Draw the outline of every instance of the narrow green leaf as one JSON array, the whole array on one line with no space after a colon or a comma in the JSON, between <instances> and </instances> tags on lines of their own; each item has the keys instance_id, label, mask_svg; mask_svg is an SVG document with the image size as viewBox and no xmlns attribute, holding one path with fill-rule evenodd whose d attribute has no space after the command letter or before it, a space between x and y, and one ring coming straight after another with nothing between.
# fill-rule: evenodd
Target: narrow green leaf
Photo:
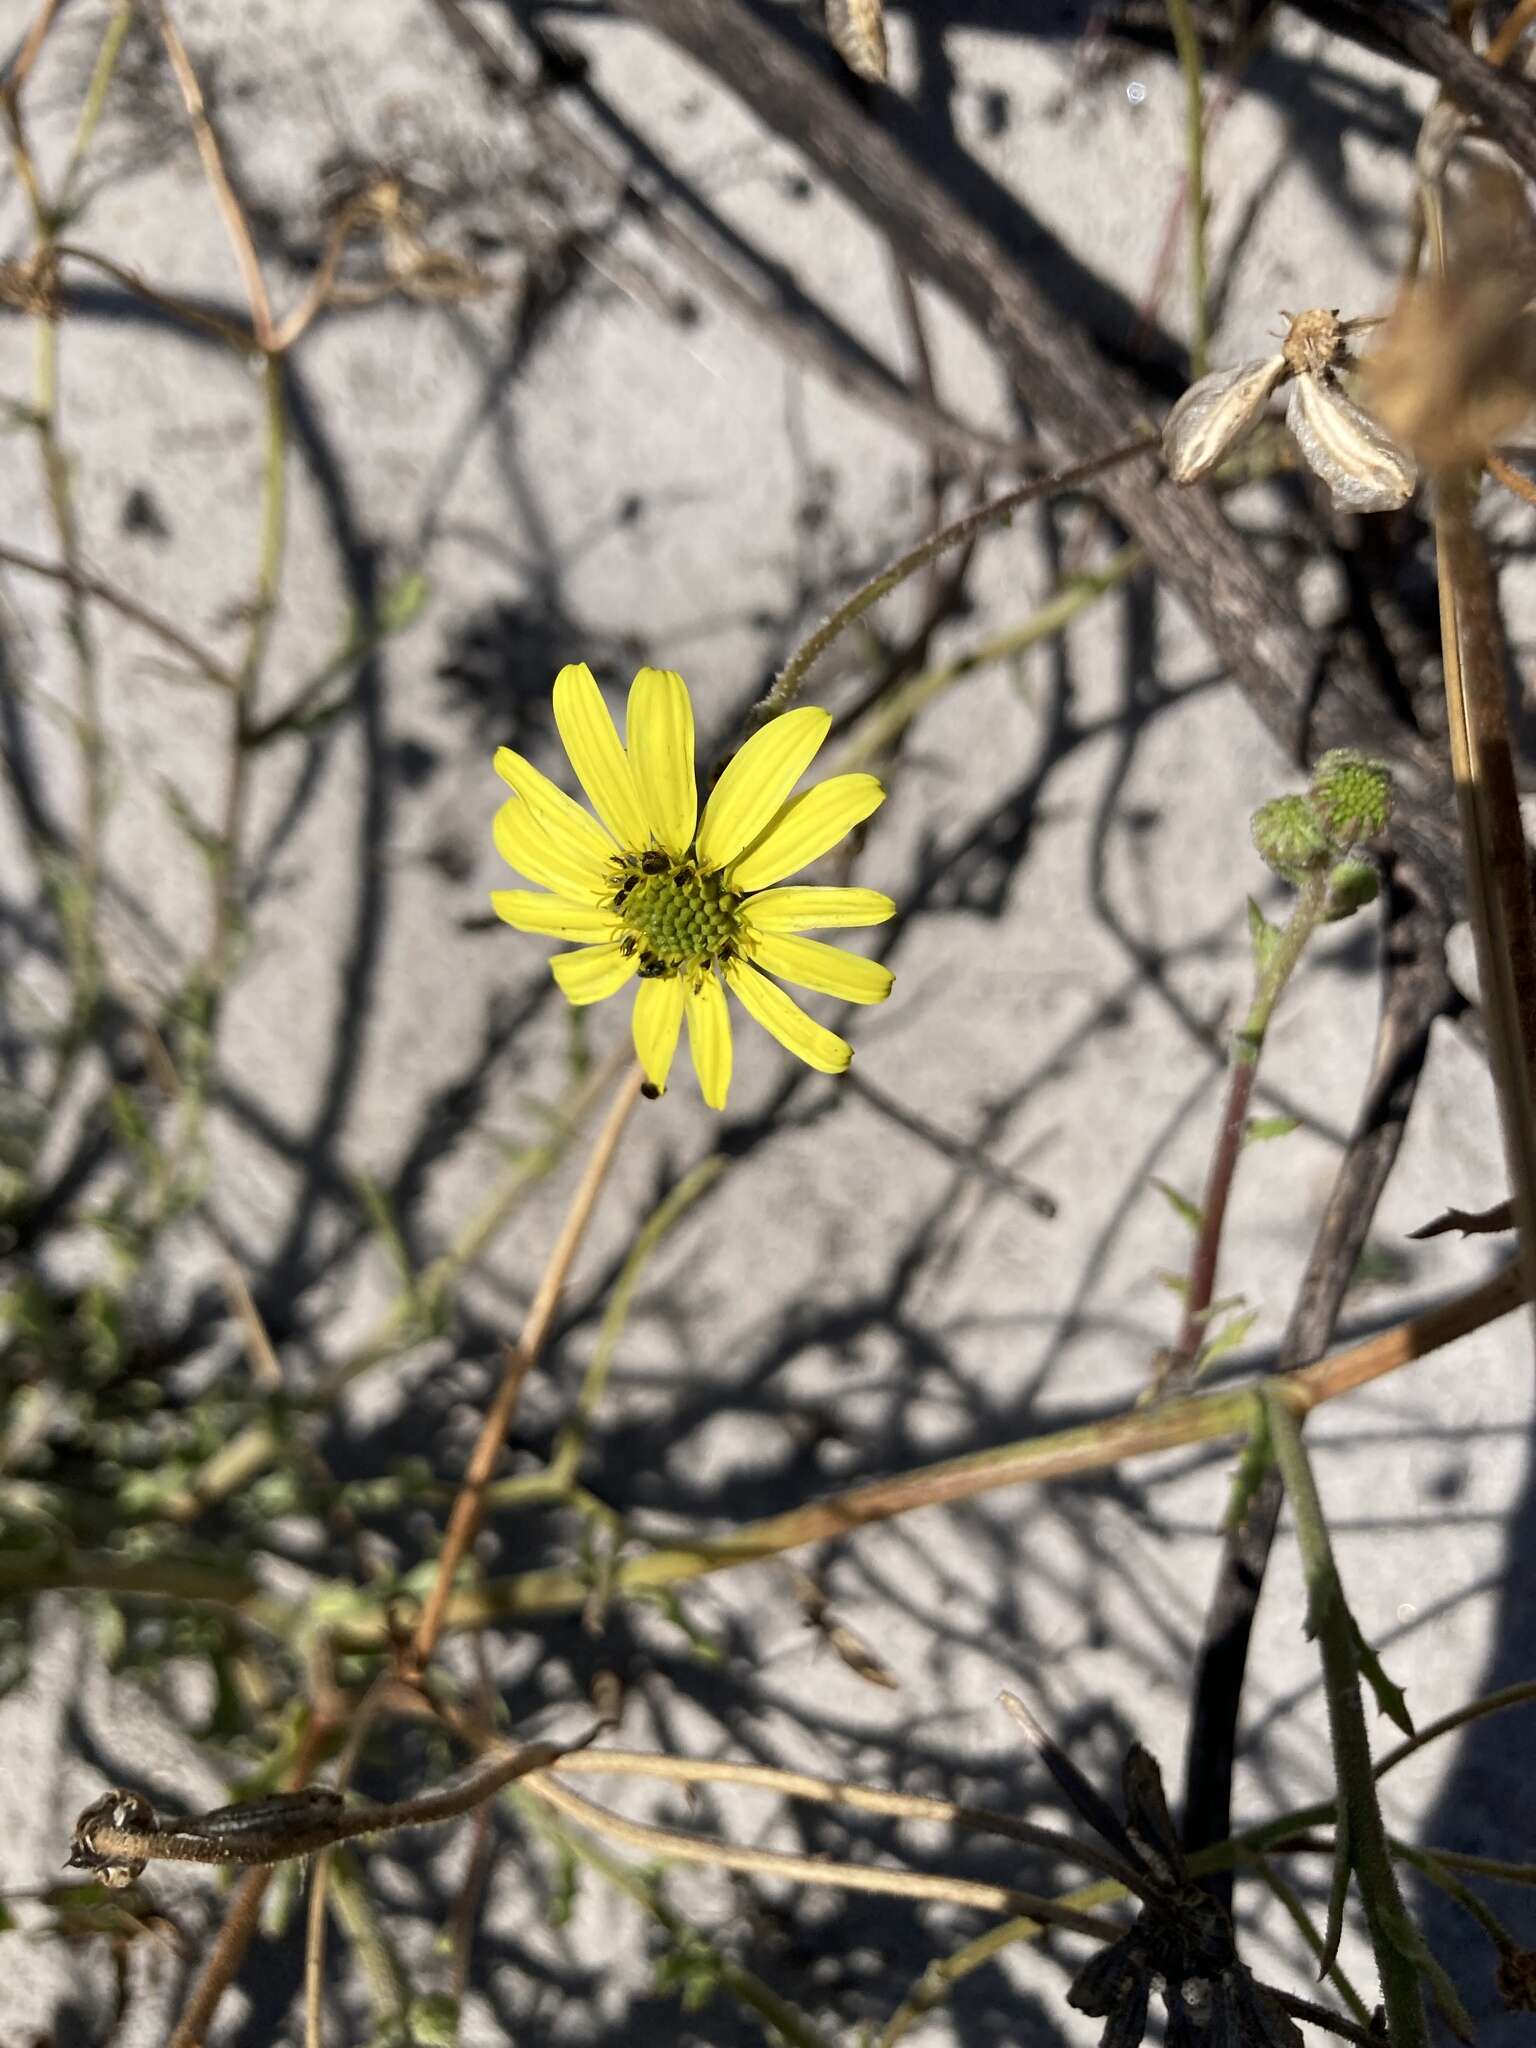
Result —
<instances>
[{"instance_id":1,"label":"narrow green leaf","mask_svg":"<svg viewBox=\"0 0 1536 2048\"><path fill-rule=\"evenodd\" d=\"M430 1992L412 1999L405 2019L410 2036L422 2048L455 2048L459 2030L459 2009L457 2000L445 1992Z\"/></svg>"},{"instance_id":2,"label":"narrow green leaf","mask_svg":"<svg viewBox=\"0 0 1536 2048\"><path fill-rule=\"evenodd\" d=\"M1161 1193L1178 1216L1195 1232L1200 1229L1203 1219L1201 1210L1196 1204L1169 1183L1156 1176L1151 1176L1151 1184Z\"/></svg>"},{"instance_id":3,"label":"narrow green leaf","mask_svg":"<svg viewBox=\"0 0 1536 2048\"><path fill-rule=\"evenodd\" d=\"M1249 1119L1245 1133L1244 1144L1251 1144L1268 1141L1286 1136L1299 1127L1299 1119L1291 1115L1278 1114L1273 1116Z\"/></svg>"},{"instance_id":4,"label":"narrow green leaf","mask_svg":"<svg viewBox=\"0 0 1536 2048\"><path fill-rule=\"evenodd\" d=\"M1319 1981L1326 1978L1335 1965L1341 1941L1352 1866L1347 1804L1341 1796L1338 1806L1335 1835L1333 1868L1323 1949L1318 1975Z\"/></svg>"},{"instance_id":5,"label":"narrow green leaf","mask_svg":"<svg viewBox=\"0 0 1536 2048\"><path fill-rule=\"evenodd\" d=\"M1354 1642L1359 1670L1375 1697L1379 1711L1386 1715L1407 1737L1412 1738L1416 1731L1407 1707L1404 1691L1388 1678L1376 1654L1364 1637L1352 1612L1349 1613L1349 1623Z\"/></svg>"},{"instance_id":6,"label":"narrow green leaf","mask_svg":"<svg viewBox=\"0 0 1536 2048\"><path fill-rule=\"evenodd\" d=\"M1249 1308L1232 1316L1208 1337L1201 1346L1196 1361L1197 1374L1205 1372L1216 1361L1239 1347L1261 1314L1259 1308Z\"/></svg>"},{"instance_id":7,"label":"narrow green leaf","mask_svg":"<svg viewBox=\"0 0 1536 2048\"><path fill-rule=\"evenodd\" d=\"M385 635L402 631L415 621L425 607L429 594L429 585L426 576L418 569L412 569L402 575L384 591L378 609L379 624Z\"/></svg>"},{"instance_id":8,"label":"narrow green leaf","mask_svg":"<svg viewBox=\"0 0 1536 2048\"><path fill-rule=\"evenodd\" d=\"M1256 979L1263 980L1282 936L1281 928L1274 925L1266 918L1255 899L1250 897L1247 904L1249 932Z\"/></svg>"}]
</instances>

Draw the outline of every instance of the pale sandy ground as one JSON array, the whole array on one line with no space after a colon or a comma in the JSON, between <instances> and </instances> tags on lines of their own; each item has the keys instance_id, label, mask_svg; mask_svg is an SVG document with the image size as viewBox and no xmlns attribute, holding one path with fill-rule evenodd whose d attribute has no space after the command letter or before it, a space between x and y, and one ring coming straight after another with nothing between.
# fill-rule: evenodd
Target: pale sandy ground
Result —
<instances>
[{"instance_id":1,"label":"pale sandy ground","mask_svg":"<svg viewBox=\"0 0 1536 2048\"><path fill-rule=\"evenodd\" d=\"M483 927L496 740L557 758L541 697L559 660L585 657L618 690L641 657L683 669L710 739L723 739L799 627L921 527L925 460L914 444L712 305L643 234L625 230L506 381L507 300L444 309L391 302L326 323L300 351L290 570L268 702L333 646L361 548L428 576L429 604L369 672L360 701L310 745L277 744L260 761L254 839L268 853L250 953L227 1015L216 1207L255 1271L286 1275L317 1353L334 1355L389 1295L387 1264L337 1223L336 1175L395 1176L432 1112L447 1133L416 1181L412 1243L439 1249L560 1082L570 1028L535 941ZM1180 1016L1212 1020L1242 989L1245 893L1267 887L1247 845L1247 814L1286 774L1238 698L1215 688L1141 723L1146 691L1210 674L1179 613L1105 604L1052 655L983 670L925 718L858 869L902 901L937 866L895 939L893 1001L852 1021L863 1078L1049 1186L1061 1213L1048 1223L948 1161L857 1093L807 1079L767 1131L754 1128L789 1078L780 1051L744 1029L729 1127L756 1140L657 1258L622 1346L594 1473L623 1505L654 1516L763 1513L835 1482L1108 1411L1134 1395L1174 1313L1154 1274L1183 1256L1180 1228L1147 1177L1197 1186L1214 1118L1215 1068ZM765 1567L709 1582L689 1608L727 1658L699 1667L675 1628L637 1618L627 1739L970 1795L1050 1818L1054 1801L994 1701L1017 1686L1101 1776L1134 1734L1179 1771L1188 1670L1214 1562L1229 1457L1186 1454L1052 1491L1012 1491L866 1533L823 1564L840 1613L903 1679L899 1693L864 1686L806 1636L782 1572ZM1319 1417L1312 1438L1351 1597L1422 1722L1530 1669L1530 1608L1513 1567L1531 1528L1529 1338L1509 1324ZM427 188L475 187L444 228L520 237L555 205L527 176L532 154L423 4L185 6L193 52L210 57L247 192L312 237L328 158L403 160ZM222 356L96 298L66 332L66 418L90 560L226 650L252 573L260 454L255 386ZM1212 161L1221 361L1263 352L1282 305L1375 309L1400 248L1420 81L1336 52L1293 22L1221 127ZM942 45L959 136L1087 266L1134 301L1146 290L1181 166L1179 81L1160 58L1080 64L1072 36L1021 42L960 9ZM604 93L735 224L892 363L907 358L886 252L709 82L632 28L572 24ZM737 2042L755 2034L720 2001L693 2017L653 1991L641 1916L590 1877L563 1932L542 1920L543 1854L514 1839L497 1867L465 2040ZM1252 1358L1278 1335L1369 1056L1374 940L1353 930L1325 938L1276 1032L1266 1080L1305 1128L1254 1158L1235 1198L1223 1282L1262 1306ZM114 1776L215 1798L225 1777L132 1682L107 1680L62 1604L28 1685L0 1705L0 1826L10 1887L49 1879L76 1807ZM109 840L121 958L147 988L201 923L204 881L163 791L214 812L222 707L161 678L142 639L98 618L119 784ZM1353 1298L1354 1319L1388 1318L1486 1270L1485 1248L1403 1238L1447 1202L1480 1207L1502 1192L1490 1092L1473 1052L1442 1034L1375 1235L1397 1277ZM926 1961L980 1931L974 1916L766 1889L747 1958L832 2026L881 2016ZM224 238L159 81L109 111L89 236L166 285L236 302ZM1245 1818L1318 1797L1330 1783L1322 1702L1293 1550L1281 1542L1263 1604L1238 1800ZM392 1424L395 1447L459 1457L496 1334L514 1323L554 1226L549 1206L521 1220L468 1290L468 1362L440 1347L358 1393L357 1417ZM577 1323L524 1403L524 1435L543 1443L595 1338L595 1288L658 1189L717 1135L687 1084L639 1117L577 1274ZM1520 1857L1536 1820L1510 1722L1472 1746L1443 1745L1389 1781L1392 1825ZM1015 1948L913 2042L1091 2041L1097 2028L1064 2009L1060 1966ZM0 2042L97 2039L106 1962L7 1939ZM1053 583L1039 528L1024 520L981 550L977 610L942 642L956 652L1025 617ZM425 1960L467 1845L369 1865L407 1953ZM925 298L943 400L1004 431L1008 400L978 338ZM67 131L105 12L78 0L46 53L33 120L45 152ZM499 1652L515 1710L570 1698L592 1658L575 1629ZM69 680L53 593L6 576L30 682L62 696ZM692 1817L753 1841L841 1850L839 1827L707 1795ZM227 2040L288 2040L300 1935L291 1923L255 2004ZM29 449L4 445L3 539L52 552ZM562 202L600 224L616 145L594 133L591 165L557 172ZM938 93L938 34L896 17L896 82ZM1011 1856L911 1832L914 1857L1008 1882ZM1455 1946L1483 2044L1513 2043L1476 1952ZM707 1926L729 1926L745 1897L686 1873L673 1894ZM27 717L53 800L74 800L64 739L37 707ZM1268 1917L1250 1953L1266 1973L1309 1982L1288 1927ZM1051 760L1047 713L1063 689L1095 735ZM210 1881L170 1875L163 1896L194 1930L214 1909ZM26 393L29 335L0 322L0 390ZM151 491L169 537L123 531L132 488ZM125 2040L162 2039L166 2005L151 1980ZM10 819L3 822L7 903L34 886ZM1170 1001L1136 967L1146 944L1162 950ZM618 1006L590 1016L599 1052L622 1030ZM0 210L0 243L20 245L15 190ZM477 633L470 684L441 672ZM5 47L28 11L2 0ZM1164 306L1182 332L1182 272Z\"/></svg>"}]
</instances>

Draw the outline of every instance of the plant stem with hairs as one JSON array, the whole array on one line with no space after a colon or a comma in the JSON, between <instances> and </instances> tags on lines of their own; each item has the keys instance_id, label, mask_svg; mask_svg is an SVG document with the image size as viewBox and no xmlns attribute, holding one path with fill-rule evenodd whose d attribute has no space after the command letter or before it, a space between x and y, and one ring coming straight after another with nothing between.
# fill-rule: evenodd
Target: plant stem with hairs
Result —
<instances>
[{"instance_id":1,"label":"plant stem with hairs","mask_svg":"<svg viewBox=\"0 0 1536 2048\"><path fill-rule=\"evenodd\" d=\"M1273 1382L1261 1392L1270 1439L1291 1507L1308 1595L1308 1630L1320 1647L1341 1815L1347 1825L1347 1855L1358 1880L1376 1960L1393 2048L1428 2048L1429 2034L1419 1982L1418 1958L1424 1953L1400 1891L1380 1808L1360 1692L1356 1629L1340 1584L1323 1511L1297 1423Z\"/></svg>"},{"instance_id":2,"label":"plant stem with hairs","mask_svg":"<svg viewBox=\"0 0 1536 2048\"><path fill-rule=\"evenodd\" d=\"M1207 202L1204 173L1204 117L1200 40L1189 0L1165 0L1186 94L1185 143L1188 185L1187 201L1190 238L1190 286L1191 308L1190 375L1192 383L1205 375L1208 365L1208 285L1206 243Z\"/></svg>"},{"instance_id":3,"label":"plant stem with hairs","mask_svg":"<svg viewBox=\"0 0 1536 2048\"><path fill-rule=\"evenodd\" d=\"M1091 459L1026 483L971 511L916 545L863 585L817 627L792 654L753 712L758 724L793 706L811 668L847 627L916 572L990 526L1007 523L1015 511L1038 499L1071 489L1147 451L1159 442L1155 434L1137 437Z\"/></svg>"},{"instance_id":4,"label":"plant stem with hairs","mask_svg":"<svg viewBox=\"0 0 1536 2048\"><path fill-rule=\"evenodd\" d=\"M1199 1222L1184 1291L1183 1318L1174 1344L1162 1360L1152 1392L1158 1392L1171 1379L1192 1373L1207 1337L1221 1241L1230 1192L1247 1133L1248 1115L1260 1060L1274 1010L1309 941L1328 912L1329 876L1321 871L1307 875L1285 926L1258 966L1254 991L1244 1020L1233 1035L1225 1101L1200 1207Z\"/></svg>"}]
</instances>

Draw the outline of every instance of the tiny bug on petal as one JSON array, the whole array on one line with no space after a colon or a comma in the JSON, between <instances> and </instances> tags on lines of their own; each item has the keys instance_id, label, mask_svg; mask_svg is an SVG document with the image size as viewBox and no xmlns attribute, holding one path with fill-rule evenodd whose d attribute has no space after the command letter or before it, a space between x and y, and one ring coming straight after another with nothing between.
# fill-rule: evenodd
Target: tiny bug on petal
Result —
<instances>
[{"instance_id":1,"label":"tiny bug on petal","mask_svg":"<svg viewBox=\"0 0 1536 2048\"><path fill-rule=\"evenodd\" d=\"M1168 416L1163 432L1163 451L1171 477L1180 484L1190 484L1203 478L1253 429L1265 404L1289 371L1284 355L1276 355L1202 377L1183 394Z\"/></svg>"}]
</instances>

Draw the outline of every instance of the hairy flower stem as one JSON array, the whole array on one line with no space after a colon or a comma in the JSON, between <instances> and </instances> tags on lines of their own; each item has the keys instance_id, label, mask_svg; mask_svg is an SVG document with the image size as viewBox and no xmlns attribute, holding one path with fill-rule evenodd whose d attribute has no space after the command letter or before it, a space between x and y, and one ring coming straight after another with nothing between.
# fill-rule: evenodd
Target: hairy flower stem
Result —
<instances>
[{"instance_id":1,"label":"hairy flower stem","mask_svg":"<svg viewBox=\"0 0 1536 2048\"><path fill-rule=\"evenodd\" d=\"M1227 1205L1246 1132L1249 1106L1268 1029L1275 1007L1311 937L1326 915L1330 887L1326 871L1307 874L1288 921L1258 973L1249 1011L1233 1037L1225 1104L1207 1176L1196 1239L1185 1286L1183 1319L1175 1344L1161 1362L1154 1393L1175 1376L1193 1371L1206 1335Z\"/></svg>"},{"instance_id":2,"label":"hairy flower stem","mask_svg":"<svg viewBox=\"0 0 1536 2048\"><path fill-rule=\"evenodd\" d=\"M1159 444L1159 435L1143 435L1077 465L1031 481L966 514L922 541L853 593L798 646L754 710L754 723L759 724L793 706L812 666L845 629L910 576L990 526L1008 523L1013 512L1032 502L1071 489Z\"/></svg>"},{"instance_id":3,"label":"hairy flower stem","mask_svg":"<svg viewBox=\"0 0 1536 2048\"><path fill-rule=\"evenodd\" d=\"M1167 12L1186 92L1185 145L1187 163L1191 309L1190 380L1199 380L1207 371L1209 338L1206 239L1207 204L1204 175L1204 116L1200 41L1190 0L1166 0Z\"/></svg>"},{"instance_id":4,"label":"hairy flower stem","mask_svg":"<svg viewBox=\"0 0 1536 2048\"><path fill-rule=\"evenodd\" d=\"M1377 1965L1393 2048L1428 2048L1429 2038L1416 1958L1422 1942L1410 1921L1398 1882L1381 1813L1359 1685L1355 1629L1338 1576L1324 1514L1296 1418L1273 1383L1261 1389L1271 1441L1290 1504L1308 1593L1308 1629L1320 1647L1335 1768L1350 1860L1359 1884Z\"/></svg>"}]
</instances>

